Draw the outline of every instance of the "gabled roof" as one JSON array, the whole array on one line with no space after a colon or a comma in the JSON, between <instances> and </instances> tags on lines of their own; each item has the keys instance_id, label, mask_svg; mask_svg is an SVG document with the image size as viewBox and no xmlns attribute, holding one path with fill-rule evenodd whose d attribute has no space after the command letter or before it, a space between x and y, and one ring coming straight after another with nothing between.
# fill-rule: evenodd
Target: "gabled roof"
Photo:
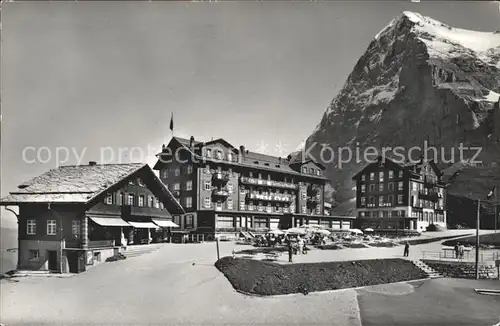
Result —
<instances>
[{"instance_id":1,"label":"gabled roof","mask_svg":"<svg viewBox=\"0 0 500 326\"><path fill-rule=\"evenodd\" d=\"M51 170L19 186L19 190L12 192L7 196L0 200L0 205L15 205L23 203L81 203L86 204L92 201L97 197L105 193L109 189L140 171L144 171L151 182L167 196L168 201L173 203L176 207L183 211L182 207L164 184L160 181L148 164L136 163L129 164L106 164L84 165L62 166Z\"/></svg>"},{"instance_id":2,"label":"gabled roof","mask_svg":"<svg viewBox=\"0 0 500 326\"><path fill-rule=\"evenodd\" d=\"M354 180L358 178L358 176L371 167L375 164L377 164L382 160L384 160L385 163L389 163L391 165L396 168L404 169L404 165L398 163L387 157L379 156L378 156L377 160L367 165L361 170L352 177L352 180Z\"/></svg>"},{"instance_id":3,"label":"gabled roof","mask_svg":"<svg viewBox=\"0 0 500 326\"><path fill-rule=\"evenodd\" d=\"M290 163L287 159L274 156L245 150L242 156L242 162L240 163L233 162L232 164L247 167L255 168L264 170L268 170L303 176L316 179L328 180L325 176L305 175L298 172L291 167ZM199 162L208 161L221 162L211 158L203 157L198 154L189 147L190 140L177 137L173 137L168 146L173 146L172 142L174 141L178 143L186 150L190 152L193 157L197 158ZM206 143L194 141L196 146L200 144L204 145L217 142L223 142L234 148L231 144L227 143L224 139L220 138ZM158 160L153 168L153 169L157 170L161 169L162 162ZM168 155L167 153L160 153L155 156L159 157L163 154ZM317 165L324 169L323 166L313 161ZM241 150L237 149L238 153Z\"/></svg>"},{"instance_id":4,"label":"gabled roof","mask_svg":"<svg viewBox=\"0 0 500 326\"><path fill-rule=\"evenodd\" d=\"M212 140L208 142L205 143L205 145L208 145L217 143L221 143L225 145L230 148L235 149L235 147L228 142L222 138L217 138L219 139Z\"/></svg>"}]
</instances>

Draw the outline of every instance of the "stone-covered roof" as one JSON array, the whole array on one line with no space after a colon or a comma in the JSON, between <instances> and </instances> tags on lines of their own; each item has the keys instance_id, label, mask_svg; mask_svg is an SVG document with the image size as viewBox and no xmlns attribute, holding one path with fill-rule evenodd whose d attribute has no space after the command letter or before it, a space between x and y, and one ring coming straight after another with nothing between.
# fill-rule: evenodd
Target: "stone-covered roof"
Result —
<instances>
[{"instance_id":1,"label":"stone-covered roof","mask_svg":"<svg viewBox=\"0 0 500 326\"><path fill-rule=\"evenodd\" d=\"M151 169L147 164L139 163L131 163L127 164L106 164L84 165L60 166L32 179L18 186L18 190L12 192L7 196L0 200L0 204L7 205L15 205L19 203L87 203L107 190L107 189L137 172L142 169L148 170L151 176L174 203L178 207L182 208L175 198L164 184L159 180Z\"/></svg>"}]
</instances>

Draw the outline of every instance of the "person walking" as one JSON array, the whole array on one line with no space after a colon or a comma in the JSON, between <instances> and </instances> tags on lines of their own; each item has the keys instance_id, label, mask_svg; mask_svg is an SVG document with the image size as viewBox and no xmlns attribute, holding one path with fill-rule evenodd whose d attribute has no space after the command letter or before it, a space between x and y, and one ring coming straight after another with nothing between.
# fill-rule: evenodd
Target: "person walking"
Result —
<instances>
[{"instance_id":1,"label":"person walking","mask_svg":"<svg viewBox=\"0 0 500 326\"><path fill-rule=\"evenodd\" d=\"M459 259L459 248L460 244L461 243L457 242L454 247L455 257L457 259Z\"/></svg>"},{"instance_id":2,"label":"person walking","mask_svg":"<svg viewBox=\"0 0 500 326\"><path fill-rule=\"evenodd\" d=\"M464 253L465 249L463 244L460 244L459 249L459 259L462 260L464 259Z\"/></svg>"},{"instance_id":3,"label":"person walking","mask_svg":"<svg viewBox=\"0 0 500 326\"><path fill-rule=\"evenodd\" d=\"M408 257L409 255L409 251L410 245L408 241L405 242L404 251L404 257Z\"/></svg>"},{"instance_id":4,"label":"person walking","mask_svg":"<svg viewBox=\"0 0 500 326\"><path fill-rule=\"evenodd\" d=\"M289 263L292 263L293 261L293 249L292 242L290 241L288 241L288 249Z\"/></svg>"}]
</instances>

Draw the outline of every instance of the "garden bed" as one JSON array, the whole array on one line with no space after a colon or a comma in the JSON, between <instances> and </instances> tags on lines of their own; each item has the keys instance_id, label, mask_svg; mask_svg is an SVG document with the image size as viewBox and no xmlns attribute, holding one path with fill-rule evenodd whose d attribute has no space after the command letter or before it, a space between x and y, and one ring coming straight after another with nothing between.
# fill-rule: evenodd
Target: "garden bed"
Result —
<instances>
[{"instance_id":1,"label":"garden bed","mask_svg":"<svg viewBox=\"0 0 500 326\"><path fill-rule=\"evenodd\" d=\"M465 236L469 236L471 234L466 234L468 235L457 235L438 237L432 238L428 238L418 239L408 240L408 241L410 245L414 245L425 244L439 241L444 240L461 237ZM406 243L406 239L405 241L400 241L399 244L404 244Z\"/></svg>"},{"instance_id":2,"label":"garden bed","mask_svg":"<svg viewBox=\"0 0 500 326\"><path fill-rule=\"evenodd\" d=\"M500 234L495 235L494 233L492 234L480 235L479 238L480 242L480 246L484 247L495 248L500 248ZM457 239L450 240L443 242L443 245L448 246L450 246L454 247L457 242L461 244L475 246L476 244L476 237L474 236L469 236L469 237Z\"/></svg>"},{"instance_id":3,"label":"garden bed","mask_svg":"<svg viewBox=\"0 0 500 326\"><path fill-rule=\"evenodd\" d=\"M399 246L398 244L391 242L375 242L371 243L368 243L369 246L374 247L385 247L390 248L394 247Z\"/></svg>"},{"instance_id":4,"label":"garden bed","mask_svg":"<svg viewBox=\"0 0 500 326\"><path fill-rule=\"evenodd\" d=\"M317 248L323 250L338 250L343 249L343 248L335 244L331 244L327 245L318 245Z\"/></svg>"},{"instance_id":5,"label":"garden bed","mask_svg":"<svg viewBox=\"0 0 500 326\"><path fill-rule=\"evenodd\" d=\"M248 294L253 294L266 296L299 293L307 294L311 292L331 290L381 284L426 278L428 276L409 261L401 259L389 259L331 262L303 264L292 264L286 265L249 259L225 257L215 263L216 267L223 273L236 290Z\"/></svg>"},{"instance_id":6,"label":"garden bed","mask_svg":"<svg viewBox=\"0 0 500 326\"><path fill-rule=\"evenodd\" d=\"M367 246L361 243L344 243L341 245L345 248L368 248Z\"/></svg>"}]
</instances>

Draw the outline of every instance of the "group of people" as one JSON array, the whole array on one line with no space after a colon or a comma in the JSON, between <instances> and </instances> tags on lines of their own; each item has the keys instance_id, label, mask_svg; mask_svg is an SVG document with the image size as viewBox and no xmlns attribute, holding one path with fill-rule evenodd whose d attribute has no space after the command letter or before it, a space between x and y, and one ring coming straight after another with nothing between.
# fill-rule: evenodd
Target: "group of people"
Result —
<instances>
[{"instance_id":1,"label":"group of people","mask_svg":"<svg viewBox=\"0 0 500 326\"><path fill-rule=\"evenodd\" d=\"M282 244L285 240L285 236L283 235L279 235L275 236L274 234L266 234L265 236L263 235L257 236L255 240L255 245L261 247L274 247L279 244Z\"/></svg>"},{"instance_id":2,"label":"group of people","mask_svg":"<svg viewBox=\"0 0 500 326\"><path fill-rule=\"evenodd\" d=\"M293 239L288 238L287 240L288 244L288 248L289 262L292 263L293 261L293 255L296 254L306 254L307 252L306 242L302 237L298 236L295 242Z\"/></svg>"}]
</instances>

